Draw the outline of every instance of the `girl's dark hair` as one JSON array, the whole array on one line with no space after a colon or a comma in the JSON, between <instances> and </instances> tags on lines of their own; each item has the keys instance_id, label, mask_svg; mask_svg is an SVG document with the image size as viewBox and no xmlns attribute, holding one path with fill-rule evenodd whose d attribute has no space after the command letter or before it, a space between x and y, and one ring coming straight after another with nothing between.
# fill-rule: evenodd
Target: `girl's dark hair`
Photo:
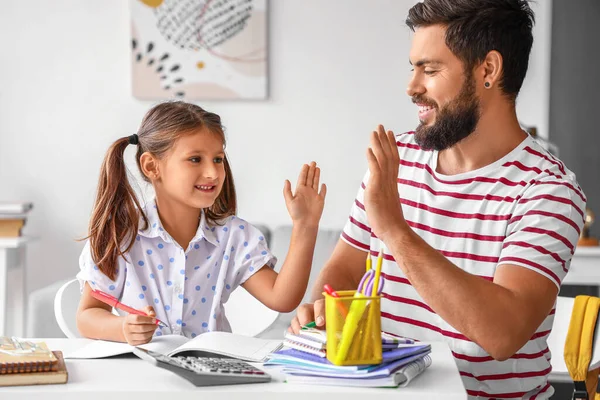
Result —
<instances>
[{"instance_id":1,"label":"girl's dark hair","mask_svg":"<svg viewBox=\"0 0 600 400\"><path fill-rule=\"evenodd\" d=\"M535 16L527 0L425 0L410 8L406 23L412 31L419 27L439 24L446 27L445 41L447 46L463 63L466 68L470 69L482 62L490 51L495 50L503 56L503 73L500 86L509 99L514 101L520 90L528 68L529 57L533 41L532 29L535 22Z\"/></svg>"},{"instance_id":2,"label":"girl's dark hair","mask_svg":"<svg viewBox=\"0 0 600 400\"><path fill-rule=\"evenodd\" d=\"M148 221L128 180L126 167L124 161L124 153L129 143L129 137L124 137L114 142L107 152L101 168L96 198L89 227L89 236L92 258L97 266L105 275L114 280L116 276L117 259L121 255L125 260L125 255L133 246L138 229L147 229ZM139 128L136 161L141 173L140 158L145 151L160 159L171 149L180 137L205 128L220 137L225 148L225 136L220 117L216 114L207 111L196 105L179 101L171 101L158 104L146 113ZM236 213L236 194L229 162L226 155L224 159L225 179L221 192L212 206L204 210L208 223L216 223L221 219ZM142 177L149 182L148 178L142 173ZM140 219L144 221L140 227Z\"/></svg>"}]
</instances>

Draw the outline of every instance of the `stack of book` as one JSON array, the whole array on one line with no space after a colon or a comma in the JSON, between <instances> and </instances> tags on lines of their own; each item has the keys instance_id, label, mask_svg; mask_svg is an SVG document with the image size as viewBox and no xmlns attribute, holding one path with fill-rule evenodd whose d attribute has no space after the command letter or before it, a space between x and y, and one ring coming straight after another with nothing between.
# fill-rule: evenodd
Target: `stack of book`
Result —
<instances>
[{"instance_id":1,"label":"stack of book","mask_svg":"<svg viewBox=\"0 0 600 400\"><path fill-rule=\"evenodd\" d=\"M45 343L35 343L7 337L0 337L0 386L13 386L66 383L68 379L68 375L62 353L59 351L50 351L47 347Z\"/></svg>"},{"instance_id":2,"label":"stack of book","mask_svg":"<svg viewBox=\"0 0 600 400\"><path fill-rule=\"evenodd\" d=\"M277 366L286 377L287 382L294 383L370 387L390 387L405 386L432 364L429 354L431 349L430 344L414 343L410 340L382 333L382 341L383 359L381 363L375 365L337 366L326 360L326 336L325 331L310 328L302 330L297 336L289 332L285 334L284 349L271 354L265 366Z\"/></svg>"},{"instance_id":3,"label":"stack of book","mask_svg":"<svg viewBox=\"0 0 600 400\"><path fill-rule=\"evenodd\" d=\"M12 238L21 236L22 229L27 219L27 214L33 207L32 203L4 203L0 202L0 238L5 237Z\"/></svg>"}]
</instances>

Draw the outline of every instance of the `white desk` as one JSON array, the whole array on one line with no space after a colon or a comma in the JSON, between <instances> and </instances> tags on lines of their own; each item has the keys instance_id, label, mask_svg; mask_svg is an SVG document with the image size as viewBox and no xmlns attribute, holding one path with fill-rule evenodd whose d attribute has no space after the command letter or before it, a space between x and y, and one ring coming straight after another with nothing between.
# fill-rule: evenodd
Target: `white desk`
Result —
<instances>
[{"instance_id":1,"label":"white desk","mask_svg":"<svg viewBox=\"0 0 600 400\"><path fill-rule=\"evenodd\" d=\"M600 246L596 246L592 247L578 247L575 252L572 259L570 269L563 283L566 284L591 285L600 286Z\"/></svg>"},{"instance_id":2,"label":"white desk","mask_svg":"<svg viewBox=\"0 0 600 400\"><path fill-rule=\"evenodd\" d=\"M25 266L26 254L26 244L34 239L30 237L18 237L16 238L0 238L0 336L9 335L24 336L25 332L26 310L26 270Z\"/></svg>"},{"instance_id":3,"label":"white desk","mask_svg":"<svg viewBox=\"0 0 600 400\"><path fill-rule=\"evenodd\" d=\"M208 387L196 387L189 382L168 371L154 367L149 363L135 357L102 359L96 360L66 360L69 377L68 384L13 387L0 387L0 399L5 400L22 400L32 398L41 398L45 400L67 400L96 399L101 400L142 399L146 400L171 398L179 400L194 399L226 400L233 399L245 400L256 399L362 400L374 398L378 400L426 399L465 400L467 396L451 353L447 345L441 342L432 344L432 366L403 389L378 389L335 387L331 386L296 385L283 382L283 378L272 369L266 369L274 378L273 382L262 384L254 384ZM39 339L45 341L52 350L73 350L88 343L89 339Z\"/></svg>"}]
</instances>

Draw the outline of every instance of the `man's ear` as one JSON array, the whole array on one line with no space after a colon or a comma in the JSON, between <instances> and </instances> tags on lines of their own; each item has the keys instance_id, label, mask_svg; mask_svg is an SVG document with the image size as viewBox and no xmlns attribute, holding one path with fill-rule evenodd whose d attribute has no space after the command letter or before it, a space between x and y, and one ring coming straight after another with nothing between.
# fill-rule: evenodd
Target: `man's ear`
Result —
<instances>
[{"instance_id":1,"label":"man's ear","mask_svg":"<svg viewBox=\"0 0 600 400\"><path fill-rule=\"evenodd\" d=\"M483 83L484 88L489 89L499 84L502 76L503 70L503 59L501 54L497 50L493 50L488 53L480 66L479 74Z\"/></svg>"},{"instance_id":2,"label":"man's ear","mask_svg":"<svg viewBox=\"0 0 600 400\"><path fill-rule=\"evenodd\" d=\"M158 180L160 177L160 173L158 160L151 154L148 152L144 152L140 158L140 164L142 172L146 177L152 181Z\"/></svg>"}]
</instances>

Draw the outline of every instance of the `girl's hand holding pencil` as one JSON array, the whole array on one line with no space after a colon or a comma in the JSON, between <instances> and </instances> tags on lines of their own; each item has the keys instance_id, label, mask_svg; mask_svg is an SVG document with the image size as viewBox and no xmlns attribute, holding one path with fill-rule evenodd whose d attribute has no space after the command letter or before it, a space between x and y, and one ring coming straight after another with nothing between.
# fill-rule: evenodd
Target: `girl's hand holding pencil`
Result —
<instances>
[{"instance_id":1,"label":"girl's hand holding pencil","mask_svg":"<svg viewBox=\"0 0 600 400\"><path fill-rule=\"evenodd\" d=\"M134 314L127 315L123 320L123 334L128 344L135 346L150 342L156 329L158 326L155 319L156 315L152 306L147 306L142 309L147 315L146 316Z\"/></svg>"}]
</instances>

